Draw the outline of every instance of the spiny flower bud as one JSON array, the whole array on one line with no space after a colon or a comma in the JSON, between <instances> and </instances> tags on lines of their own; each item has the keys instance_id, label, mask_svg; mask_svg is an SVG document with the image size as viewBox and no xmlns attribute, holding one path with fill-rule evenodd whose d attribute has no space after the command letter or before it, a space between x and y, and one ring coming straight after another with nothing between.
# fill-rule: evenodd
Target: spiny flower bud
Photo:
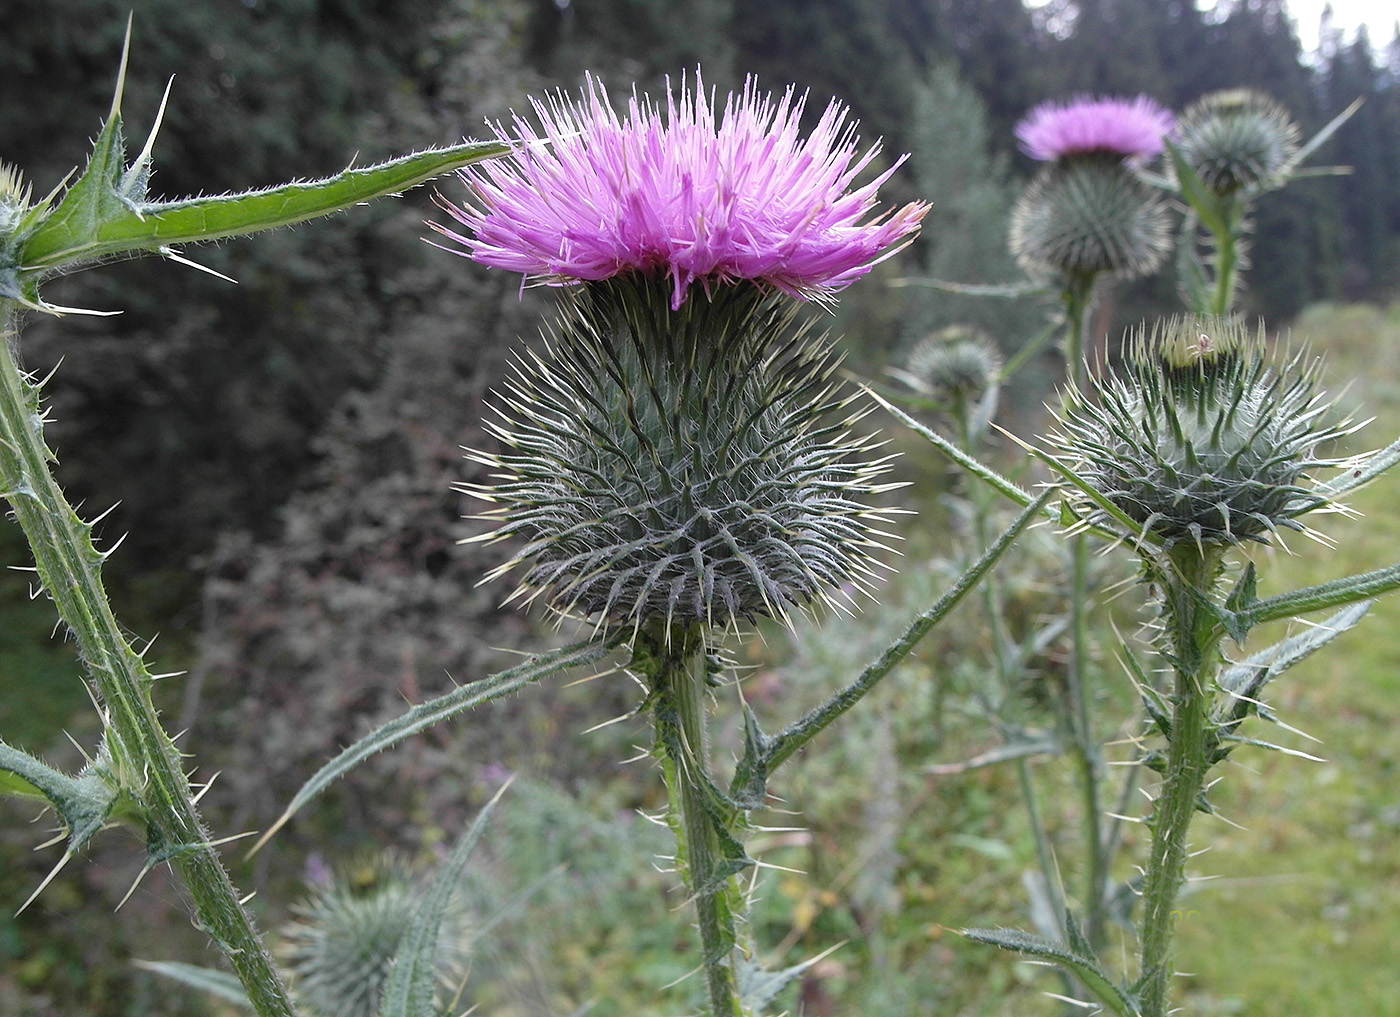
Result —
<instances>
[{"instance_id":1,"label":"spiny flower bud","mask_svg":"<svg viewBox=\"0 0 1400 1017\"><path fill-rule=\"evenodd\" d=\"M1248 89L1235 89L1209 94L1187 108L1178 122L1178 146L1183 157L1205 184L1218 195L1229 196L1237 191L1266 187L1282 172L1299 149L1300 130L1283 106L1268 96Z\"/></svg>"},{"instance_id":2,"label":"spiny flower bud","mask_svg":"<svg viewBox=\"0 0 1400 1017\"><path fill-rule=\"evenodd\" d=\"M32 196L32 188L26 184L20 171L11 165L0 162L0 234L8 234L18 225L18 221L29 208Z\"/></svg>"},{"instance_id":3,"label":"spiny flower bud","mask_svg":"<svg viewBox=\"0 0 1400 1017\"><path fill-rule=\"evenodd\" d=\"M1036 176L1013 208L1009 243L1011 252L1028 271L1046 270L1084 276L1106 272L1128 278L1150 274L1160 266L1169 247L1169 227L1165 203L1114 154L1096 153L1048 164Z\"/></svg>"},{"instance_id":4,"label":"spiny flower bud","mask_svg":"<svg viewBox=\"0 0 1400 1017\"><path fill-rule=\"evenodd\" d=\"M283 927L281 949L291 974L293 991L300 1006L316 1017L377 1017L391 966L422 897L422 882L405 862L393 855L374 856L312 887L313 897L294 909L297 918ZM466 968L474 922L459 896L452 896L439 931L437 969L446 986L458 982Z\"/></svg>"},{"instance_id":5,"label":"spiny flower bud","mask_svg":"<svg viewBox=\"0 0 1400 1017\"><path fill-rule=\"evenodd\" d=\"M501 505L487 515L502 523L487 539L521 538L520 552L493 573L524 572L513 598L542 599L554 610L630 625L654 618L670 623L722 624L761 615L781 617L815 599L831 600L848 583L862 584L880 535L870 524L885 521L866 501L894 485L876 483L888 460L869 458L872 440L851 436L849 428L863 415L832 379L836 363L823 345L792 326L794 302L751 285L725 286L672 308L667 280L632 275L569 290L560 321L542 351L517 358L490 429L510 451L469 455L497 471L490 485L465 485L463 491Z\"/></svg>"},{"instance_id":6,"label":"spiny flower bud","mask_svg":"<svg viewBox=\"0 0 1400 1017\"><path fill-rule=\"evenodd\" d=\"M1140 529L1126 536L1167 550L1179 543L1230 545L1249 540L1267 542L1279 528L1305 529L1296 517L1329 503L1308 482L1310 470L1336 463L1315 457L1319 444L1349 433L1343 426L1325 421L1330 406L1316 390L1320 362L1300 352L1284 362L1266 350L1262 323L1255 334L1235 319L1180 317L1137 332L1128 345L1123 374L1091 379L1088 394L1072 389L1066 394L1058 432L1049 438L1057 458L1085 484L1127 516ZM1122 530L1112 515L1082 492L1071 493L1070 510L1090 524Z\"/></svg>"},{"instance_id":7,"label":"spiny flower bud","mask_svg":"<svg viewBox=\"0 0 1400 1017\"><path fill-rule=\"evenodd\" d=\"M966 326L954 325L936 331L917 343L908 356L905 377L921 391L947 406L968 403L980 398L996 383L1002 364L1000 354L990 339L980 330Z\"/></svg>"}]
</instances>

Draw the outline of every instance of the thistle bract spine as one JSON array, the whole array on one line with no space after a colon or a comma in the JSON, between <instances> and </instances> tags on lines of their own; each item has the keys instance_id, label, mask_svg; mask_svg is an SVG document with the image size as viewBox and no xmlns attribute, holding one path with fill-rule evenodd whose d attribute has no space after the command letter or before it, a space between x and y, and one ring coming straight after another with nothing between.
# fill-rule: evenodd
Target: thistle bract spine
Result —
<instances>
[{"instance_id":1,"label":"thistle bract spine","mask_svg":"<svg viewBox=\"0 0 1400 1017\"><path fill-rule=\"evenodd\" d=\"M888 459L872 458L873 440L849 432L862 414L832 377L837 361L794 320L794 302L751 285L724 287L672 309L665 280L633 275L574 289L543 351L518 357L490 429L509 451L471 455L498 472L492 485L466 485L463 490L501 505L489 515L502 523L490 538L523 537L524 548L493 574L524 572L513 598L543 598L553 610L631 624L660 617L669 623L723 625L740 618L780 617L815 600L836 601L872 574L885 517L868 502L891 486L877 482Z\"/></svg>"}]
</instances>

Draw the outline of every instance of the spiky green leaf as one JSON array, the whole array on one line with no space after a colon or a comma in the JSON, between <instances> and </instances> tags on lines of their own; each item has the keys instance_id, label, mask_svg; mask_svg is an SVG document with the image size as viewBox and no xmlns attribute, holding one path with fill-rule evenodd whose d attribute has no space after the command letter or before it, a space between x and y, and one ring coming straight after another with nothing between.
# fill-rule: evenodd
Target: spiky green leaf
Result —
<instances>
[{"instance_id":1,"label":"spiky green leaf","mask_svg":"<svg viewBox=\"0 0 1400 1017\"><path fill-rule=\"evenodd\" d=\"M964 929L961 934L973 940L1052 961L1068 971L1103 1004L1119 1017L1141 1017L1136 999L1113 980L1096 959L1072 950L1063 944L1047 938L1018 930L1000 928L996 929Z\"/></svg>"},{"instance_id":2,"label":"spiky green leaf","mask_svg":"<svg viewBox=\"0 0 1400 1017\"><path fill-rule=\"evenodd\" d=\"M316 773L297 793L282 815L254 846L254 853L306 804L364 760L431 726L483 703L508 695L527 685L565 669L594 663L622 644L630 633L619 631L602 640L584 640L544 654L534 655L517 666L463 686L441 696L415 706L402 715L382 725L345 749Z\"/></svg>"},{"instance_id":3,"label":"spiky green leaf","mask_svg":"<svg viewBox=\"0 0 1400 1017\"><path fill-rule=\"evenodd\" d=\"M91 767L76 777L69 776L33 756L0 741L0 791L32 798L42 797L50 803L67 829L70 853L79 849L98 832L111 816L121 792Z\"/></svg>"},{"instance_id":4,"label":"spiky green leaf","mask_svg":"<svg viewBox=\"0 0 1400 1017\"><path fill-rule=\"evenodd\" d=\"M404 934L386 985L381 1006L381 1017L435 1017L434 997L438 951L438 935L451 898L461 878L462 871L480 839L490 814L506 789L507 784L485 805L449 855L439 866Z\"/></svg>"},{"instance_id":5,"label":"spiky green leaf","mask_svg":"<svg viewBox=\"0 0 1400 1017\"><path fill-rule=\"evenodd\" d=\"M327 178L238 193L156 202L137 201L121 192L124 171L119 118L113 118L103 129L87 169L48 218L30 236L22 251L22 266L31 272L128 252L155 252L172 245L224 239L311 220L381 196L400 193L450 170L504 154L506 147L499 142L472 142L418 152L366 168L349 168Z\"/></svg>"},{"instance_id":6,"label":"spiky green leaf","mask_svg":"<svg viewBox=\"0 0 1400 1017\"><path fill-rule=\"evenodd\" d=\"M136 966L205 992L214 997L249 1011L253 1009L241 984L235 976L226 972L185 963L162 961L135 961Z\"/></svg>"},{"instance_id":7,"label":"spiky green leaf","mask_svg":"<svg viewBox=\"0 0 1400 1017\"><path fill-rule=\"evenodd\" d=\"M1308 587L1258 601L1249 612L1250 622L1257 624L1369 600L1400 588L1400 563L1390 566Z\"/></svg>"},{"instance_id":8,"label":"spiky green leaf","mask_svg":"<svg viewBox=\"0 0 1400 1017\"><path fill-rule=\"evenodd\" d=\"M1310 626L1301 631L1249 656L1245 660L1227 667L1217 679L1221 689L1228 693L1253 697L1262 685L1302 660L1334 639L1357 625L1374 603L1368 599L1345 607L1319 624Z\"/></svg>"},{"instance_id":9,"label":"spiky green leaf","mask_svg":"<svg viewBox=\"0 0 1400 1017\"><path fill-rule=\"evenodd\" d=\"M1170 155L1182 196L1205 227L1215 236L1224 236L1230 232L1232 216L1229 200L1214 193L1203 181L1173 142L1166 139L1165 145Z\"/></svg>"}]
</instances>

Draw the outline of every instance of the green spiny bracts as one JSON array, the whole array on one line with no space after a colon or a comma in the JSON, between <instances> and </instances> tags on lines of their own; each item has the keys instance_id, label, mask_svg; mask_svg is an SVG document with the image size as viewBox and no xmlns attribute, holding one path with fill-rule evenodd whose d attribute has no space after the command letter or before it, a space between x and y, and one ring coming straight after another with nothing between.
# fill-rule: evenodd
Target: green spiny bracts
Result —
<instances>
[{"instance_id":1,"label":"green spiny bracts","mask_svg":"<svg viewBox=\"0 0 1400 1017\"><path fill-rule=\"evenodd\" d=\"M462 490L500 505L486 516L501 523L486 539L523 538L521 551L493 573L524 572L512 599L542 599L555 611L599 618L600 623L722 624L758 616L787 617L792 608L845 595L871 574L885 519L868 501L894 485L878 483L888 458L871 458L872 440L849 433L863 413L832 377L838 361L794 322L794 302L749 284L716 287L672 309L664 282L633 274L572 289L543 351L518 357L489 428L509 451L470 455L497 472L491 485L464 485Z\"/></svg>"},{"instance_id":2,"label":"green spiny bracts","mask_svg":"<svg viewBox=\"0 0 1400 1017\"><path fill-rule=\"evenodd\" d=\"M1028 271L1053 271L1081 277L1107 272L1129 279L1148 274L1159 268L1169 248L1169 226L1166 207L1161 198L1114 155L1098 154L1047 164L1032 181L1013 209L1009 241L1011 252Z\"/></svg>"},{"instance_id":3,"label":"green spiny bracts","mask_svg":"<svg viewBox=\"0 0 1400 1017\"><path fill-rule=\"evenodd\" d=\"M0 298L16 299L20 295L19 268L23 243L33 231L45 211L42 207L36 207L32 200L32 188L26 184L20 170L0 161Z\"/></svg>"},{"instance_id":4,"label":"green spiny bracts","mask_svg":"<svg viewBox=\"0 0 1400 1017\"><path fill-rule=\"evenodd\" d=\"M1330 406L1316 389L1319 361L1306 359L1304 351L1284 360L1266 350L1262 323L1254 334L1236 320L1182 316L1139 331L1129 340L1123 375L1090 379L1088 395L1072 388L1065 396L1058 433L1050 437L1055 455L1082 482L1134 523L1138 530L1126 536L1166 551L1181 543L1226 546L1248 541L1267 542L1279 528L1305 530L1296 517L1330 503L1309 484L1309 470L1338 464L1315 456L1318 445L1349 433L1345 425L1327 422ZM1090 524L1123 530L1123 522L1082 491L1071 493L1070 511Z\"/></svg>"},{"instance_id":5,"label":"green spiny bracts","mask_svg":"<svg viewBox=\"0 0 1400 1017\"><path fill-rule=\"evenodd\" d=\"M300 1007L316 1017L378 1017L389 972L424 894L424 882L405 861L391 854L370 857L311 885L312 897L294 908L295 918L282 928L281 952L291 975L294 994ZM444 988L450 989L465 976L475 922L459 895L454 894L439 932L437 969Z\"/></svg>"},{"instance_id":6,"label":"green spiny bracts","mask_svg":"<svg viewBox=\"0 0 1400 1017\"><path fill-rule=\"evenodd\" d=\"M1301 132L1284 107L1268 96L1246 89L1234 89L1207 95L1187 108L1177 123L1177 144L1182 156L1207 186L1218 195L1227 196L1239 191L1265 188L1277 180L1298 151Z\"/></svg>"},{"instance_id":7,"label":"green spiny bracts","mask_svg":"<svg viewBox=\"0 0 1400 1017\"><path fill-rule=\"evenodd\" d=\"M997 384L1002 365L1000 354L990 339L980 330L966 326L955 325L938 330L917 343L908 355L906 371L909 380L917 383L919 389L942 403L953 405L977 400L991 387Z\"/></svg>"}]
</instances>

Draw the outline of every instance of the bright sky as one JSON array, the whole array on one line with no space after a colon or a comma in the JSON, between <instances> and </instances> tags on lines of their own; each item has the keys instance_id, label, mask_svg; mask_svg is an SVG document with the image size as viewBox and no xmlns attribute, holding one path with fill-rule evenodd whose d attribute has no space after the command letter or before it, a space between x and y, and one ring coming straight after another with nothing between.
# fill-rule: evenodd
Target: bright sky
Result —
<instances>
[{"instance_id":1,"label":"bright sky","mask_svg":"<svg viewBox=\"0 0 1400 1017\"><path fill-rule=\"evenodd\" d=\"M1396 23L1400 18L1400 7L1395 0L1331 0L1335 24L1342 29L1346 38L1351 39L1360 25L1366 24L1371 45L1378 49L1387 46L1394 36ZM1309 52L1316 48L1321 15L1328 0L1286 0L1286 5L1296 22L1304 50Z\"/></svg>"}]
</instances>

